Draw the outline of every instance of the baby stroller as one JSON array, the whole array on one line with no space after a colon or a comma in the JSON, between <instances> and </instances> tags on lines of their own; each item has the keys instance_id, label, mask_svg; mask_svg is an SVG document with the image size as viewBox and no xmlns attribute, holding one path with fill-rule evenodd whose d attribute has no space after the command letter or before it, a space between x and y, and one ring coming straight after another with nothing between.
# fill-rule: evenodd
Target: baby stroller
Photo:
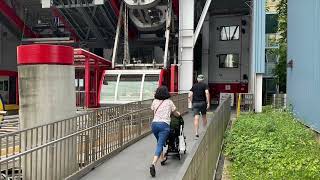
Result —
<instances>
[{"instance_id":1,"label":"baby stroller","mask_svg":"<svg viewBox=\"0 0 320 180\"><path fill-rule=\"evenodd\" d=\"M170 156L174 156L178 158L180 161L181 157L181 156L180 152L181 150L179 146L179 136L182 135L183 137L184 143L184 147L186 147L186 143L185 140L186 138L183 133L184 121L182 117L181 116L177 117L176 117L173 115L171 115L170 133L167 140L167 150L165 154L166 157ZM186 148L184 148L184 149L181 153L183 152L185 155L186 151Z\"/></svg>"}]
</instances>

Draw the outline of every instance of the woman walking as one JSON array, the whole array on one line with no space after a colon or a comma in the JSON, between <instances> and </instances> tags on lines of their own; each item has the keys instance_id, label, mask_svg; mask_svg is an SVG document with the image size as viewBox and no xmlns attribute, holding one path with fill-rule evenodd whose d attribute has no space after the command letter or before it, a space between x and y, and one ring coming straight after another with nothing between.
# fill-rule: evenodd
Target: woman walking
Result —
<instances>
[{"instance_id":1,"label":"woman walking","mask_svg":"<svg viewBox=\"0 0 320 180\"><path fill-rule=\"evenodd\" d=\"M157 144L155 152L152 163L150 167L150 173L152 177L155 177L156 173L155 167L157 162L160 157L161 159L161 165L165 165L164 164L167 159L163 154L163 148L165 145L167 139L170 132L170 120L171 122L170 115L173 113L178 116L180 116L180 113L176 111L176 107L170 98L170 95L166 86L160 86L156 91L154 98L155 98L153 102L152 103L151 108L154 112L154 116L151 127L154 135L157 141Z\"/></svg>"}]
</instances>

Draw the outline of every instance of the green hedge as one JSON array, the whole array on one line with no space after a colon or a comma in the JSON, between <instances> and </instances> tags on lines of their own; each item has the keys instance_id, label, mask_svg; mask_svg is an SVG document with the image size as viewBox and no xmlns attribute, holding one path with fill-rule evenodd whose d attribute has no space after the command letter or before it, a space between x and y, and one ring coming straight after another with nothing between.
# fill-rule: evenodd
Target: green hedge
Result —
<instances>
[{"instance_id":1,"label":"green hedge","mask_svg":"<svg viewBox=\"0 0 320 180\"><path fill-rule=\"evenodd\" d=\"M231 130L227 132L225 154L231 162L229 170L233 180L242 179L240 180L257 179L261 180L266 179L305 180L320 179L320 146L316 141L314 132L310 130L294 119L290 112L281 112L269 109L260 114L253 114L241 115L239 119L235 122Z\"/></svg>"}]
</instances>

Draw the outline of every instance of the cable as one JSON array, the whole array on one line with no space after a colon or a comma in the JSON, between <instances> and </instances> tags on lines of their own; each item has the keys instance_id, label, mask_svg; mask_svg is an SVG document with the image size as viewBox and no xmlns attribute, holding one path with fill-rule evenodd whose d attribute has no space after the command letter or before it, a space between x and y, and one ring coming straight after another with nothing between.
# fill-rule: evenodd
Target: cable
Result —
<instances>
[{"instance_id":1,"label":"cable","mask_svg":"<svg viewBox=\"0 0 320 180\"><path fill-rule=\"evenodd\" d=\"M24 11L23 18L22 17L24 23L23 28L21 35L20 44L21 45L22 45L22 41L24 37L25 28L26 26L26 22L25 24L26 20L25 22L26 19L24 19L25 18L27 13L26 14L27 10L28 9L24 9Z\"/></svg>"}]
</instances>

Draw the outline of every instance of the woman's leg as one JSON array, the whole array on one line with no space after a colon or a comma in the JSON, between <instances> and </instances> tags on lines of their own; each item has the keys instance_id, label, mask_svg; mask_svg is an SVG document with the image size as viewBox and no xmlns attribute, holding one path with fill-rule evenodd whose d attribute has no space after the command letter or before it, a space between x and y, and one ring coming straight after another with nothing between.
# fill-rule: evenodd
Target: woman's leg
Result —
<instances>
[{"instance_id":1,"label":"woman's leg","mask_svg":"<svg viewBox=\"0 0 320 180\"><path fill-rule=\"evenodd\" d=\"M163 153L162 153L164 145L165 145L167 139L170 132L170 127L169 125L165 123L161 123L161 125L159 122L159 127L158 140L157 147L156 149L154 158L152 164L156 164L160 156L163 158Z\"/></svg>"},{"instance_id":2,"label":"woman's leg","mask_svg":"<svg viewBox=\"0 0 320 180\"><path fill-rule=\"evenodd\" d=\"M157 141L157 145L159 141L159 123L152 123L151 130L152 128L152 133L153 133ZM152 163L154 166L157 161L158 159L158 156L154 156L153 159Z\"/></svg>"}]
</instances>

